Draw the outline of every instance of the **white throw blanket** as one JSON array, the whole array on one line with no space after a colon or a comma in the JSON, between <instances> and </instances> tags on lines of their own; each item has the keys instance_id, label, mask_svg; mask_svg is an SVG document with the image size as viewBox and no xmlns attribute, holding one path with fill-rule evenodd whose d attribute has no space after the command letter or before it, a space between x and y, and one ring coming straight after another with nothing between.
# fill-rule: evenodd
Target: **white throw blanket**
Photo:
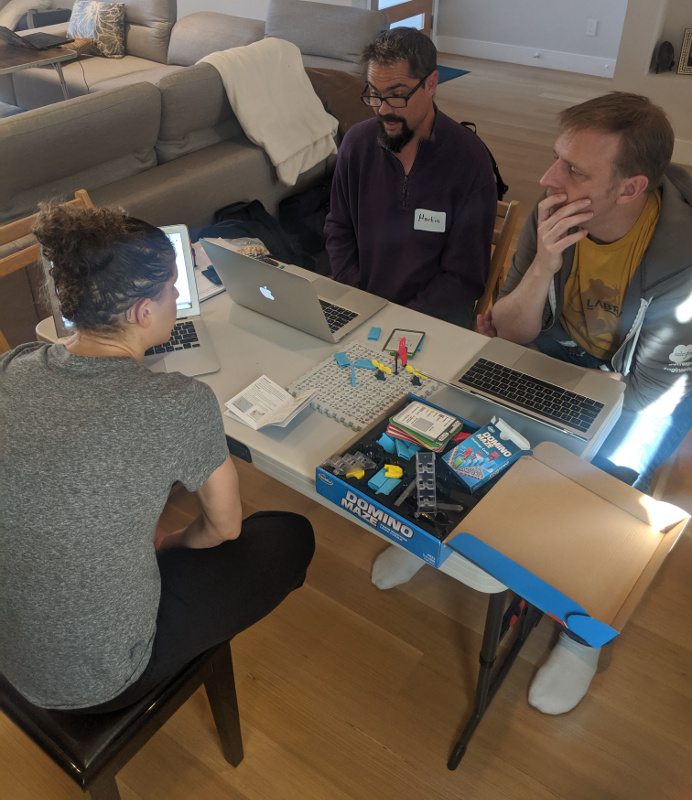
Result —
<instances>
[{"instance_id":1,"label":"white throw blanket","mask_svg":"<svg viewBox=\"0 0 692 800\"><path fill-rule=\"evenodd\" d=\"M267 38L252 44L209 54L200 61L213 65L220 74L230 103L245 133L252 142L264 148L276 169L280 182L290 186L296 183L298 176L336 151L334 138L339 123L335 118L326 113L305 72L299 48L290 42L276 38Z\"/></svg>"}]
</instances>

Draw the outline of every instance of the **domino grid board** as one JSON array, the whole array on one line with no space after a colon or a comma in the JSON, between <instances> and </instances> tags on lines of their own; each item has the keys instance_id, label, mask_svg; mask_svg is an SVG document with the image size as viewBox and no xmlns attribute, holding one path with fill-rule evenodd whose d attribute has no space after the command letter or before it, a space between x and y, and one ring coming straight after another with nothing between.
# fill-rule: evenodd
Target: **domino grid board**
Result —
<instances>
[{"instance_id":1,"label":"domino grid board","mask_svg":"<svg viewBox=\"0 0 692 800\"><path fill-rule=\"evenodd\" d=\"M427 397L440 386L431 379L422 380L421 386L412 386L412 375L400 366L398 374L386 375L386 380L377 380L375 370L356 368L356 387L351 386L352 371L350 367L339 367L333 354L291 383L286 390L295 396L303 390L318 388L319 392L310 403L312 407L341 423L358 431L365 427L380 417L384 408L401 399L411 392L422 398ZM394 359L382 350L372 348L362 342L353 342L342 351L353 365L358 359L375 360L393 368Z\"/></svg>"}]
</instances>

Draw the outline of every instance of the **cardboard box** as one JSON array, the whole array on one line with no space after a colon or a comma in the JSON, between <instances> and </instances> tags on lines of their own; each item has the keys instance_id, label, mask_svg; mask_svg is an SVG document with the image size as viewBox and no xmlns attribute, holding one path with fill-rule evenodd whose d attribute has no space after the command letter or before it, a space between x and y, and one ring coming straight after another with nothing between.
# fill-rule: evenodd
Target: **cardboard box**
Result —
<instances>
[{"instance_id":1,"label":"cardboard box","mask_svg":"<svg viewBox=\"0 0 692 800\"><path fill-rule=\"evenodd\" d=\"M557 618L595 648L614 638L623 627L688 522L690 516L675 506L656 501L600 470L556 444L545 442L536 446L532 455L522 456L469 512L450 534L441 540L321 467L317 467L317 492L437 568L456 550L537 607ZM363 431L341 450L349 451L361 439ZM382 418L387 420L400 406L387 409Z\"/></svg>"},{"instance_id":2,"label":"cardboard box","mask_svg":"<svg viewBox=\"0 0 692 800\"><path fill-rule=\"evenodd\" d=\"M520 458L464 519L461 536L447 539L451 546L545 612L550 613L595 647L605 643L620 632L690 519L688 514L675 506L652 499L555 444L546 442L535 447L533 455Z\"/></svg>"}]
</instances>

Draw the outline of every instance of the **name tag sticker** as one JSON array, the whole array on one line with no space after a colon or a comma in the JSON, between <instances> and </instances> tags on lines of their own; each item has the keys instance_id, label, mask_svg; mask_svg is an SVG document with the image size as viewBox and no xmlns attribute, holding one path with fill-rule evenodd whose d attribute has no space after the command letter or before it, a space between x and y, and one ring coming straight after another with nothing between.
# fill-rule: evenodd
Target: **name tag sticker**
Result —
<instances>
[{"instance_id":1,"label":"name tag sticker","mask_svg":"<svg viewBox=\"0 0 692 800\"><path fill-rule=\"evenodd\" d=\"M446 227L446 212L429 210L430 209L417 208L414 212L414 229L435 232L444 232Z\"/></svg>"}]
</instances>

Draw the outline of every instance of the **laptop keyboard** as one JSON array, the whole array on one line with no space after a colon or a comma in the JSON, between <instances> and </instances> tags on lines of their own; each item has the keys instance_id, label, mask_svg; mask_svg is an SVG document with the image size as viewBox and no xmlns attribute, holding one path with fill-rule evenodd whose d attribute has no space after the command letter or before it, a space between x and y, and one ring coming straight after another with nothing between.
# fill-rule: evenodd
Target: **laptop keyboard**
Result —
<instances>
[{"instance_id":1,"label":"laptop keyboard","mask_svg":"<svg viewBox=\"0 0 692 800\"><path fill-rule=\"evenodd\" d=\"M164 344L154 346L146 351L145 355L163 354L176 350L189 349L200 346L193 321L185 320L186 321L177 322L172 330L170 339Z\"/></svg>"},{"instance_id":2,"label":"laptop keyboard","mask_svg":"<svg viewBox=\"0 0 692 800\"><path fill-rule=\"evenodd\" d=\"M491 396L511 402L515 406L537 413L546 418L569 426L581 432L587 432L604 404L594 400L485 359L480 358L458 380L461 384L478 389Z\"/></svg>"},{"instance_id":3,"label":"laptop keyboard","mask_svg":"<svg viewBox=\"0 0 692 800\"><path fill-rule=\"evenodd\" d=\"M320 299L320 304L331 331L333 333L339 330L358 315L357 313Z\"/></svg>"}]
</instances>

